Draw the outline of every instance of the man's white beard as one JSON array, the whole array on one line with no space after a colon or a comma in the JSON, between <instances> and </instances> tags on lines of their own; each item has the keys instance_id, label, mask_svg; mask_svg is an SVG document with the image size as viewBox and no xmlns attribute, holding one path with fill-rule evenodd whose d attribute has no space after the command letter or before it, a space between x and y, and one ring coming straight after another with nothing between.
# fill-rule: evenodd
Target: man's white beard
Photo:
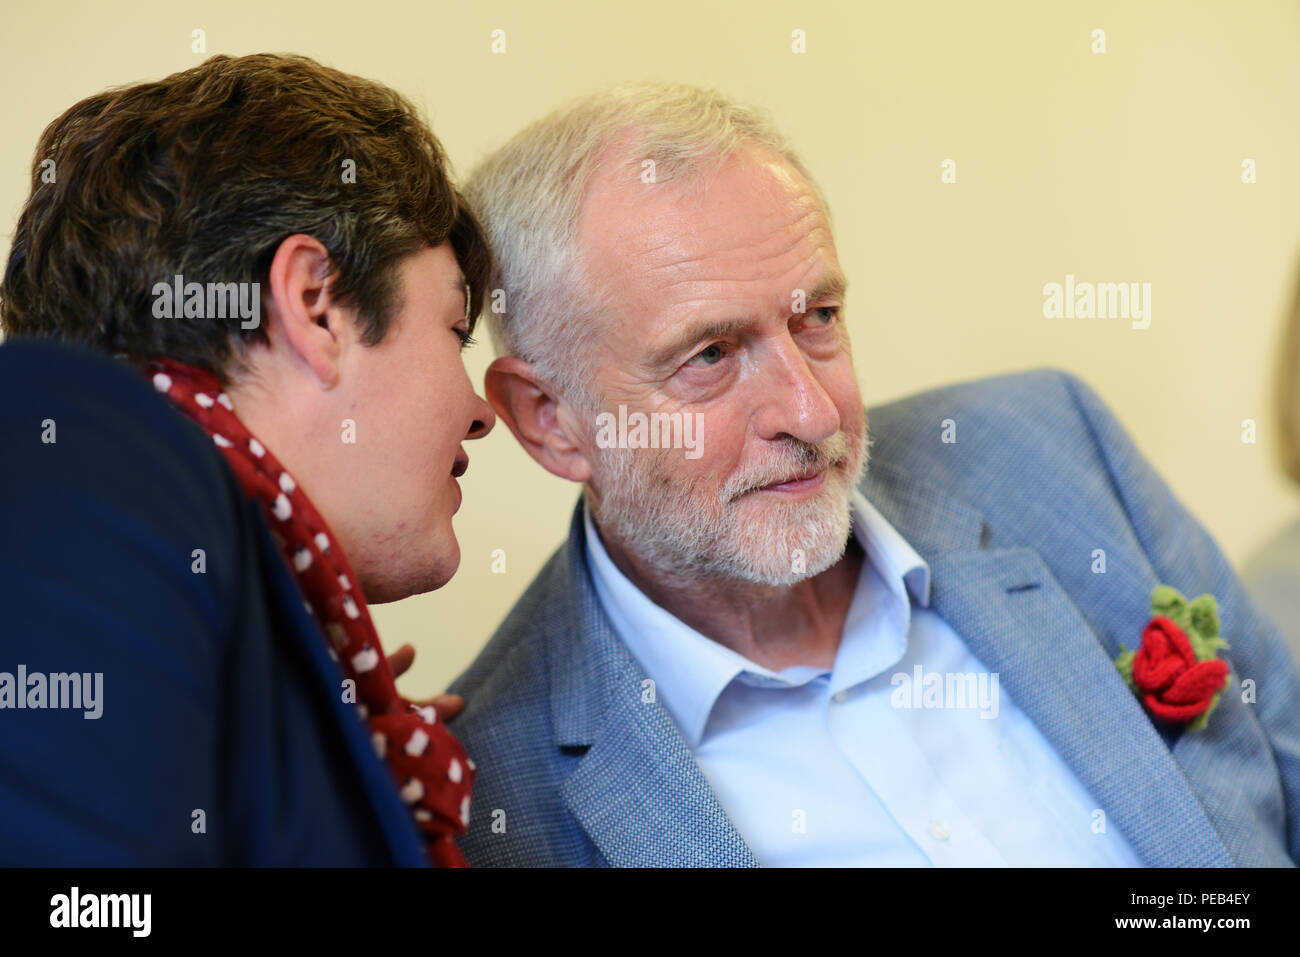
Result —
<instances>
[{"instance_id":1,"label":"man's white beard","mask_svg":"<svg viewBox=\"0 0 1300 957\"><path fill-rule=\"evenodd\" d=\"M709 581L741 581L770 586L787 586L825 571L843 556L851 529L851 495L866 470L870 440L865 428L855 448L853 439L843 431L816 445L790 439L770 460L732 475L719 491L697 490L692 482L680 482L666 466L682 450L602 449L592 483L599 494L587 495L597 527L650 568L661 584L689 586ZM782 480L799 471L829 466L824 489L814 498L791 503L751 490Z\"/></svg>"}]
</instances>

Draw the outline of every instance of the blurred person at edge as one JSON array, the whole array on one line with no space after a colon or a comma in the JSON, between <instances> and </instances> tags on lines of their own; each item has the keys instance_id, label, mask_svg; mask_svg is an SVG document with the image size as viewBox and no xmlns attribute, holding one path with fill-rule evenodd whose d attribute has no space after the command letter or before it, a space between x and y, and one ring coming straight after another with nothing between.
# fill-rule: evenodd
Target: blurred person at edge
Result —
<instances>
[{"instance_id":1,"label":"blurred person at edge","mask_svg":"<svg viewBox=\"0 0 1300 957\"><path fill-rule=\"evenodd\" d=\"M1291 865L1300 854L1300 684L1281 638L1250 600L1216 543L1174 496L1100 398L1074 374L1039 369L944 387L863 410L846 321L846 286L824 197L792 144L766 115L709 89L655 82L608 89L570 103L525 128L470 173L465 189L492 243L506 309L487 318L500 355L487 370L485 396L538 465L583 487L564 542L453 688L467 701L452 727L482 763L477 800L513 824L503 831L479 816L460 843L472 864L783 866ZM1177 621L1207 608L1204 593L1216 598L1229 650L1194 664ZM1121 645L1146 649L1132 667L1145 692L1135 695L1115 664ZM919 334L911 351L887 361L922 364L936 343ZM1240 681L1258 681L1258 701L1244 701Z\"/></svg>"},{"instance_id":2,"label":"blurred person at edge","mask_svg":"<svg viewBox=\"0 0 1300 957\"><path fill-rule=\"evenodd\" d=\"M1288 641L1294 660L1300 665L1300 519L1296 519L1264 543L1243 566L1243 577L1254 598L1273 619ZM1275 412L1278 424L1279 458L1284 472L1294 485L1300 486L1300 270L1298 268L1295 287L1284 331L1274 379Z\"/></svg>"},{"instance_id":3,"label":"blurred person at edge","mask_svg":"<svg viewBox=\"0 0 1300 957\"><path fill-rule=\"evenodd\" d=\"M162 80L110 90L77 103L45 129L35 152L31 193L18 222L0 299L0 436L6 464L0 475L0 606L3 610L0 683L0 860L7 864L80 865L466 864L453 839L465 830L475 766L442 721L462 703L451 696L412 703L393 684L413 652L385 656L366 607L443 586L460 562L453 523L467 458L461 442L487 434L493 411L474 391L462 361L490 262L481 229L450 180L443 148L408 101L388 87L292 55L217 56ZM95 711L67 699L74 680Z\"/></svg>"}]
</instances>

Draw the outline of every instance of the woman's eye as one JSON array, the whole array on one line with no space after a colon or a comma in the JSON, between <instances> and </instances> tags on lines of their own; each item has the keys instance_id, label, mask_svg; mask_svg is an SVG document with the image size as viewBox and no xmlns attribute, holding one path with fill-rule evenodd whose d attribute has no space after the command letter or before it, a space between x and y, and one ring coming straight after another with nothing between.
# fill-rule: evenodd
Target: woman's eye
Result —
<instances>
[{"instance_id":1,"label":"woman's eye","mask_svg":"<svg viewBox=\"0 0 1300 957\"><path fill-rule=\"evenodd\" d=\"M467 331L457 327L453 327L453 330L460 339L462 350L478 342Z\"/></svg>"},{"instance_id":2,"label":"woman's eye","mask_svg":"<svg viewBox=\"0 0 1300 957\"><path fill-rule=\"evenodd\" d=\"M688 360L687 365L699 365L710 366L715 364L723 357L722 344L718 343L714 343L706 347ZM697 363L697 360L703 360Z\"/></svg>"}]
</instances>

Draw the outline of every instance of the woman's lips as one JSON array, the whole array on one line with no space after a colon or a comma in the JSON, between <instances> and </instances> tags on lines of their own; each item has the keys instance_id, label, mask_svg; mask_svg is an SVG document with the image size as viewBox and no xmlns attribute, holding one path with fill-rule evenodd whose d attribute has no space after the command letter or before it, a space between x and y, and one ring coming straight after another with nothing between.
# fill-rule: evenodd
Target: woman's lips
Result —
<instances>
[{"instance_id":1,"label":"woman's lips","mask_svg":"<svg viewBox=\"0 0 1300 957\"><path fill-rule=\"evenodd\" d=\"M455 459L451 473L451 479L456 491L456 502L453 508L453 515L458 511L463 499L463 494L457 479L467 471L469 460L468 455L462 451Z\"/></svg>"}]
</instances>

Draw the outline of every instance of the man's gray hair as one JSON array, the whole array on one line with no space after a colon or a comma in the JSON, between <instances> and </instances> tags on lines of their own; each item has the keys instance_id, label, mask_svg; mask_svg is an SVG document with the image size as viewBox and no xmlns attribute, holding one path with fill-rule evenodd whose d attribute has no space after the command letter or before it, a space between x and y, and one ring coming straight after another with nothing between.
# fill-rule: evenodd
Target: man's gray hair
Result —
<instances>
[{"instance_id":1,"label":"man's gray hair","mask_svg":"<svg viewBox=\"0 0 1300 957\"><path fill-rule=\"evenodd\" d=\"M829 213L819 188L796 153L765 112L736 103L717 91L679 83L641 82L622 85L575 100L524 129L474 169L465 186L466 196L484 226L496 257L491 291L485 298L490 333L498 354L523 357L569 401L582 410L593 411L599 398L591 392L581 361L593 329L613 303L614 292L587 272L577 249L577 225L585 193L599 169L627 167L639 174L653 160L654 182L689 184L720 165L738 149L749 144L768 148L788 161L806 178Z\"/></svg>"}]
</instances>

